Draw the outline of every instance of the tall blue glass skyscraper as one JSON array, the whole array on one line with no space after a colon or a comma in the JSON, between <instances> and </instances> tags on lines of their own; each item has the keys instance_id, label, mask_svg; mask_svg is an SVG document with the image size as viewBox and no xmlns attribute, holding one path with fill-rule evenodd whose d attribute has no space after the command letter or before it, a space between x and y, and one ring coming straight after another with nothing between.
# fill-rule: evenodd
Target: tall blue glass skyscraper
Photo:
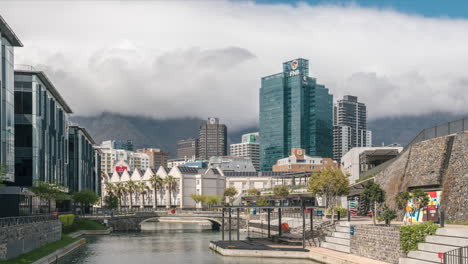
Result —
<instances>
[{"instance_id":1,"label":"tall blue glass skyscraper","mask_svg":"<svg viewBox=\"0 0 468 264\"><path fill-rule=\"evenodd\" d=\"M333 97L325 86L318 84L315 78L309 77L309 67L308 60L302 59L297 59L283 63L283 72L261 78L260 99L260 134L262 138L261 147L261 170L270 170L277 160L289 156L290 148L304 148L307 154L313 156L332 157L333 151Z\"/></svg>"}]
</instances>

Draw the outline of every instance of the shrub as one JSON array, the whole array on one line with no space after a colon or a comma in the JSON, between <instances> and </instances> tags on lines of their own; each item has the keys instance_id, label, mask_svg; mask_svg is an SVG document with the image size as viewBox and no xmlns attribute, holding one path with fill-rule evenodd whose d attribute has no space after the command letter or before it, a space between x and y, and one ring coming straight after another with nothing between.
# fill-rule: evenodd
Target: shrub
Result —
<instances>
[{"instance_id":1,"label":"shrub","mask_svg":"<svg viewBox=\"0 0 468 264\"><path fill-rule=\"evenodd\" d=\"M247 190L248 195L255 196L257 196L261 194L260 190L259 190L255 188L251 188Z\"/></svg>"},{"instance_id":2,"label":"shrub","mask_svg":"<svg viewBox=\"0 0 468 264\"><path fill-rule=\"evenodd\" d=\"M289 195L289 190L288 186L282 185L278 185L273 188L273 191L274 195L281 196L285 197L285 196Z\"/></svg>"},{"instance_id":3,"label":"shrub","mask_svg":"<svg viewBox=\"0 0 468 264\"><path fill-rule=\"evenodd\" d=\"M397 215L395 211L390 209L386 207L385 207L382 214L378 217L378 220L381 221L385 221L385 224L390 225L391 221L397 218Z\"/></svg>"},{"instance_id":4,"label":"shrub","mask_svg":"<svg viewBox=\"0 0 468 264\"><path fill-rule=\"evenodd\" d=\"M417 250L418 244L425 241L425 237L429 235L434 235L439 227L440 226L431 222L426 222L420 224L414 225L400 226L401 232L400 240L401 242L401 248L406 252Z\"/></svg>"},{"instance_id":5,"label":"shrub","mask_svg":"<svg viewBox=\"0 0 468 264\"><path fill-rule=\"evenodd\" d=\"M75 215L71 214L65 214L63 215L59 215L58 217L62 224L64 228L71 226L74 223Z\"/></svg>"}]
</instances>

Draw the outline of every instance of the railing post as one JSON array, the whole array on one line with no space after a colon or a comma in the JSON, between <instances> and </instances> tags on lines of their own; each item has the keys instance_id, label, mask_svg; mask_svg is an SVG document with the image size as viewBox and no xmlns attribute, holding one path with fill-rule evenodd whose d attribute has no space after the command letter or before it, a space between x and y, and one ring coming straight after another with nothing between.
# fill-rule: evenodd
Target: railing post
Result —
<instances>
[{"instance_id":1,"label":"railing post","mask_svg":"<svg viewBox=\"0 0 468 264\"><path fill-rule=\"evenodd\" d=\"M237 240L240 240L240 208L237 208Z\"/></svg>"},{"instance_id":2,"label":"railing post","mask_svg":"<svg viewBox=\"0 0 468 264\"><path fill-rule=\"evenodd\" d=\"M458 263L460 264L464 264L463 261L464 263L463 258L463 247L461 247L457 250L459 251L458 254L459 258L457 259L459 260Z\"/></svg>"},{"instance_id":3,"label":"railing post","mask_svg":"<svg viewBox=\"0 0 468 264\"><path fill-rule=\"evenodd\" d=\"M267 210L268 229L268 238L272 237L271 236L270 232L271 228L270 220L271 210L269 207Z\"/></svg>"},{"instance_id":4,"label":"railing post","mask_svg":"<svg viewBox=\"0 0 468 264\"><path fill-rule=\"evenodd\" d=\"M224 241L225 236L224 232L225 226L225 216L224 211L225 213L225 209L223 206L222 211L222 228L221 226L222 232L222 241Z\"/></svg>"},{"instance_id":5,"label":"railing post","mask_svg":"<svg viewBox=\"0 0 468 264\"><path fill-rule=\"evenodd\" d=\"M282 209L280 206L278 209L278 236L281 236L282 235L281 220Z\"/></svg>"},{"instance_id":6,"label":"railing post","mask_svg":"<svg viewBox=\"0 0 468 264\"><path fill-rule=\"evenodd\" d=\"M229 212L228 213L228 228L229 242L231 242L231 228L232 230L231 225L231 208L228 208Z\"/></svg>"}]
</instances>

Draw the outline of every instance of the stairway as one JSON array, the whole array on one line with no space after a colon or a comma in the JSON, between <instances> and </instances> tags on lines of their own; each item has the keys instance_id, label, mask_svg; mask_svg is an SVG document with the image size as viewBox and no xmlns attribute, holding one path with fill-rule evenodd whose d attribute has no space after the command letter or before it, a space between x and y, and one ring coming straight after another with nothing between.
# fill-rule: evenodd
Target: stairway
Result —
<instances>
[{"instance_id":1,"label":"stairway","mask_svg":"<svg viewBox=\"0 0 468 264\"><path fill-rule=\"evenodd\" d=\"M320 247L321 247L338 251L348 253L350 253L350 223L346 221L341 221L336 223L334 231L332 231L329 235L325 237L325 241L320 242Z\"/></svg>"},{"instance_id":2,"label":"stairway","mask_svg":"<svg viewBox=\"0 0 468 264\"><path fill-rule=\"evenodd\" d=\"M411 251L407 254L407 258L400 258L399 263L402 264L428 264L441 263L438 253L444 253L456 249L460 247L468 246L468 229L454 228L439 228L434 236L427 236L424 243L418 243L418 251Z\"/></svg>"}]
</instances>

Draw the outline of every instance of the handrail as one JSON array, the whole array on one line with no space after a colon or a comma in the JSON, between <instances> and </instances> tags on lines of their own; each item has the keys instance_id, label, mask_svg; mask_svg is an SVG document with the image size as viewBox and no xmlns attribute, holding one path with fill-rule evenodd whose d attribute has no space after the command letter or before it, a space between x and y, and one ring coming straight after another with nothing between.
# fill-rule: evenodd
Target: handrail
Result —
<instances>
[{"instance_id":1,"label":"handrail","mask_svg":"<svg viewBox=\"0 0 468 264\"><path fill-rule=\"evenodd\" d=\"M6 227L18 225L27 224L52 220L55 220L59 218L55 215L50 214L46 215L38 215L30 216L10 217L6 217L0 218L0 227Z\"/></svg>"},{"instance_id":2,"label":"handrail","mask_svg":"<svg viewBox=\"0 0 468 264\"><path fill-rule=\"evenodd\" d=\"M444 264L468 264L468 246L464 246L466 247L462 247L443 253L443 256L441 256L440 257L441 253L439 253L439 258L442 257L443 261Z\"/></svg>"}]
</instances>

